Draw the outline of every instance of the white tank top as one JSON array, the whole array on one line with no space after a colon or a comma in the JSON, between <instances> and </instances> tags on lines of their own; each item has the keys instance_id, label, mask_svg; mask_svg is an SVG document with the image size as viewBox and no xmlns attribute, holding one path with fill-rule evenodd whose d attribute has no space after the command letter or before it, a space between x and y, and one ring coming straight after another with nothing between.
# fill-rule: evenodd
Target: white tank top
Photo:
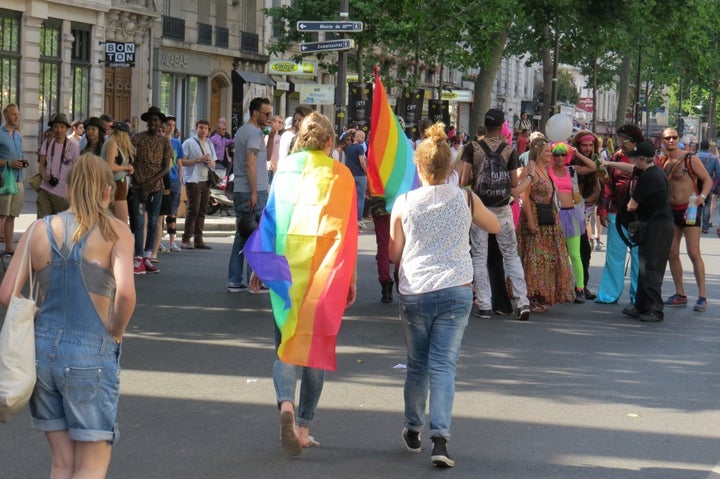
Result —
<instances>
[{"instance_id":1,"label":"white tank top","mask_svg":"<svg viewBox=\"0 0 720 479\"><path fill-rule=\"evenodd\" d=\"M470 255L469 236L471 217L466 193L455 185L443 184L444 185L424 186L407 193L402 219L405 242L399 272L400 281L399 290L401 294L416 294L429 292L471 283L473 276L473 269Z\"/></svg>"}]
</instances>

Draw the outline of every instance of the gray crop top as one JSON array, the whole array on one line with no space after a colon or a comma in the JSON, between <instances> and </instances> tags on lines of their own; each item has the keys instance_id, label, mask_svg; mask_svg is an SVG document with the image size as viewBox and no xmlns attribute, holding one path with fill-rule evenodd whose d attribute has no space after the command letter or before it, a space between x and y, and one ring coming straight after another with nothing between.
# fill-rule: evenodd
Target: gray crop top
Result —
<instances>
[{"instance_id":1,"label":"gray crop top","mask_svg":"<svg viewBox=\"0 0 720 479\"><path fill-rule=\"evenodd\" d=\"M87 290L91 293L97 294L106 297L113 298L115 293L116 288L114 275L111 271L103 268L82 258L81 263L81 274L85 283ZM67 258L70 254L72 243L72 236L78 225L73 213L66 212L62 212L57 215L62 221L64 228L64 236L62 244L58 245L62 256ZM50 264L35 273L41 293L47 291L51 275L52 264ZM86 239L88 234L82 239Z\"/></svg>"}]
</instances>

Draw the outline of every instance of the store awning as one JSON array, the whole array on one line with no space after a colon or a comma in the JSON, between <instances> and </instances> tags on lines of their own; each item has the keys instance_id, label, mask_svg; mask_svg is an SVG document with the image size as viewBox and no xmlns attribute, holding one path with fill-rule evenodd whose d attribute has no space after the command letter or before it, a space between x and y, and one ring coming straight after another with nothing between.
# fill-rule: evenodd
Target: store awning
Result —
<instances>
[{"instance_id":1,"label":"store awning","mask_svg":"<svg viewBox=\"0 0 720 479\"><path fill-rule=\"evenodd\" d=\"M263 73L254 72L246 71L242 71L234 70L233 72L241 78L243 82L248 83L260 84L264 85L275 86L275 81L269 76Z\"/></svg>"}]
</instances>

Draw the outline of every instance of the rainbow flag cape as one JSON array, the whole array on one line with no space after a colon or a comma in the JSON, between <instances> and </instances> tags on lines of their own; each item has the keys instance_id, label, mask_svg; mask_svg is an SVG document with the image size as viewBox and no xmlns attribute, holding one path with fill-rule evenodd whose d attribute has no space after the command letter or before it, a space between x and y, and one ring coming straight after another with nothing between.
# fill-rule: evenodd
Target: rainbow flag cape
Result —
<instances>
[{"instance_id":1,"label":"rainbow flag cape","mask_svg":"<svg viewBox=\"0 0 720 479\"><path fill-rule=\"evenodd\" d=\"M281 163L274 177L267 205L262 214L258 229L249 238L244 249L245 257L255 272L269 288L274 318L283 338L278 350L278 357L286 363L329 370L336 370L335 348L337 335L345 308L348 291L355 268L358 240L357 199L354 178L348 168L319 151L302 151L289 156Z\"/></svg>"},{"instance_id":2,"label":"rainbow flag cape","mask_svg":"<svg viewBox=\"0 0 720 479\"><path fill-rule=\"evenodd\" d=\"M419 179L416 167L413 160L414 152L412 144L405 134L398 119L392 110L376 66L371 119L370 138L368 149L368 189L371 195L385 198L387 211L390 211L395 200L399 196L419 186Z\"/></svg>"}]
</instances>

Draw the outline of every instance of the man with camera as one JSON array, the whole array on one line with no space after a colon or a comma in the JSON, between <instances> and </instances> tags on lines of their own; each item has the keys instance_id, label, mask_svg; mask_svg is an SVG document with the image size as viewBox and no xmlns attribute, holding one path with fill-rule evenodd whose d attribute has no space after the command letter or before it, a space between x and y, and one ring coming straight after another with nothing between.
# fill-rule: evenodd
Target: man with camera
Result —
<instances>
[{"instance_id":1,"label":"man with camera","mask_svg":"<svg viewBox=\"0 0 720 479\"><path fill-rule=\"evenodd\" d=\"M42 178L36 201L38 219L66 210L69 206L66 195L67 174L79 156L79 147L75 141L67 139L67 130L72 127L64 113L55 113L47 124L52 130L51 136L42 143L39 155L39 172Z\"/></svg>"},{"instance_id":2,"label":"man with camera","mask_svg":"<svg viewBox=\"0 0 720 479\"><path fill-rule=\"evenodd\" d=\"M17 193L13 194L0 195L0 224L2 224L5 241L5 248L2 255L12 255L14 251L13 235L14 231L14 219L20 215L24 198L24 192L22 178L22 169L28 166L28 162L23 158L22 139L20 133L17 129L19 122L19 110L16 104L10 103L3 110L3 116L6 124L0 128L0 168L10 168L15 178L17 185Z\"/></svg>"}]
</instances>

